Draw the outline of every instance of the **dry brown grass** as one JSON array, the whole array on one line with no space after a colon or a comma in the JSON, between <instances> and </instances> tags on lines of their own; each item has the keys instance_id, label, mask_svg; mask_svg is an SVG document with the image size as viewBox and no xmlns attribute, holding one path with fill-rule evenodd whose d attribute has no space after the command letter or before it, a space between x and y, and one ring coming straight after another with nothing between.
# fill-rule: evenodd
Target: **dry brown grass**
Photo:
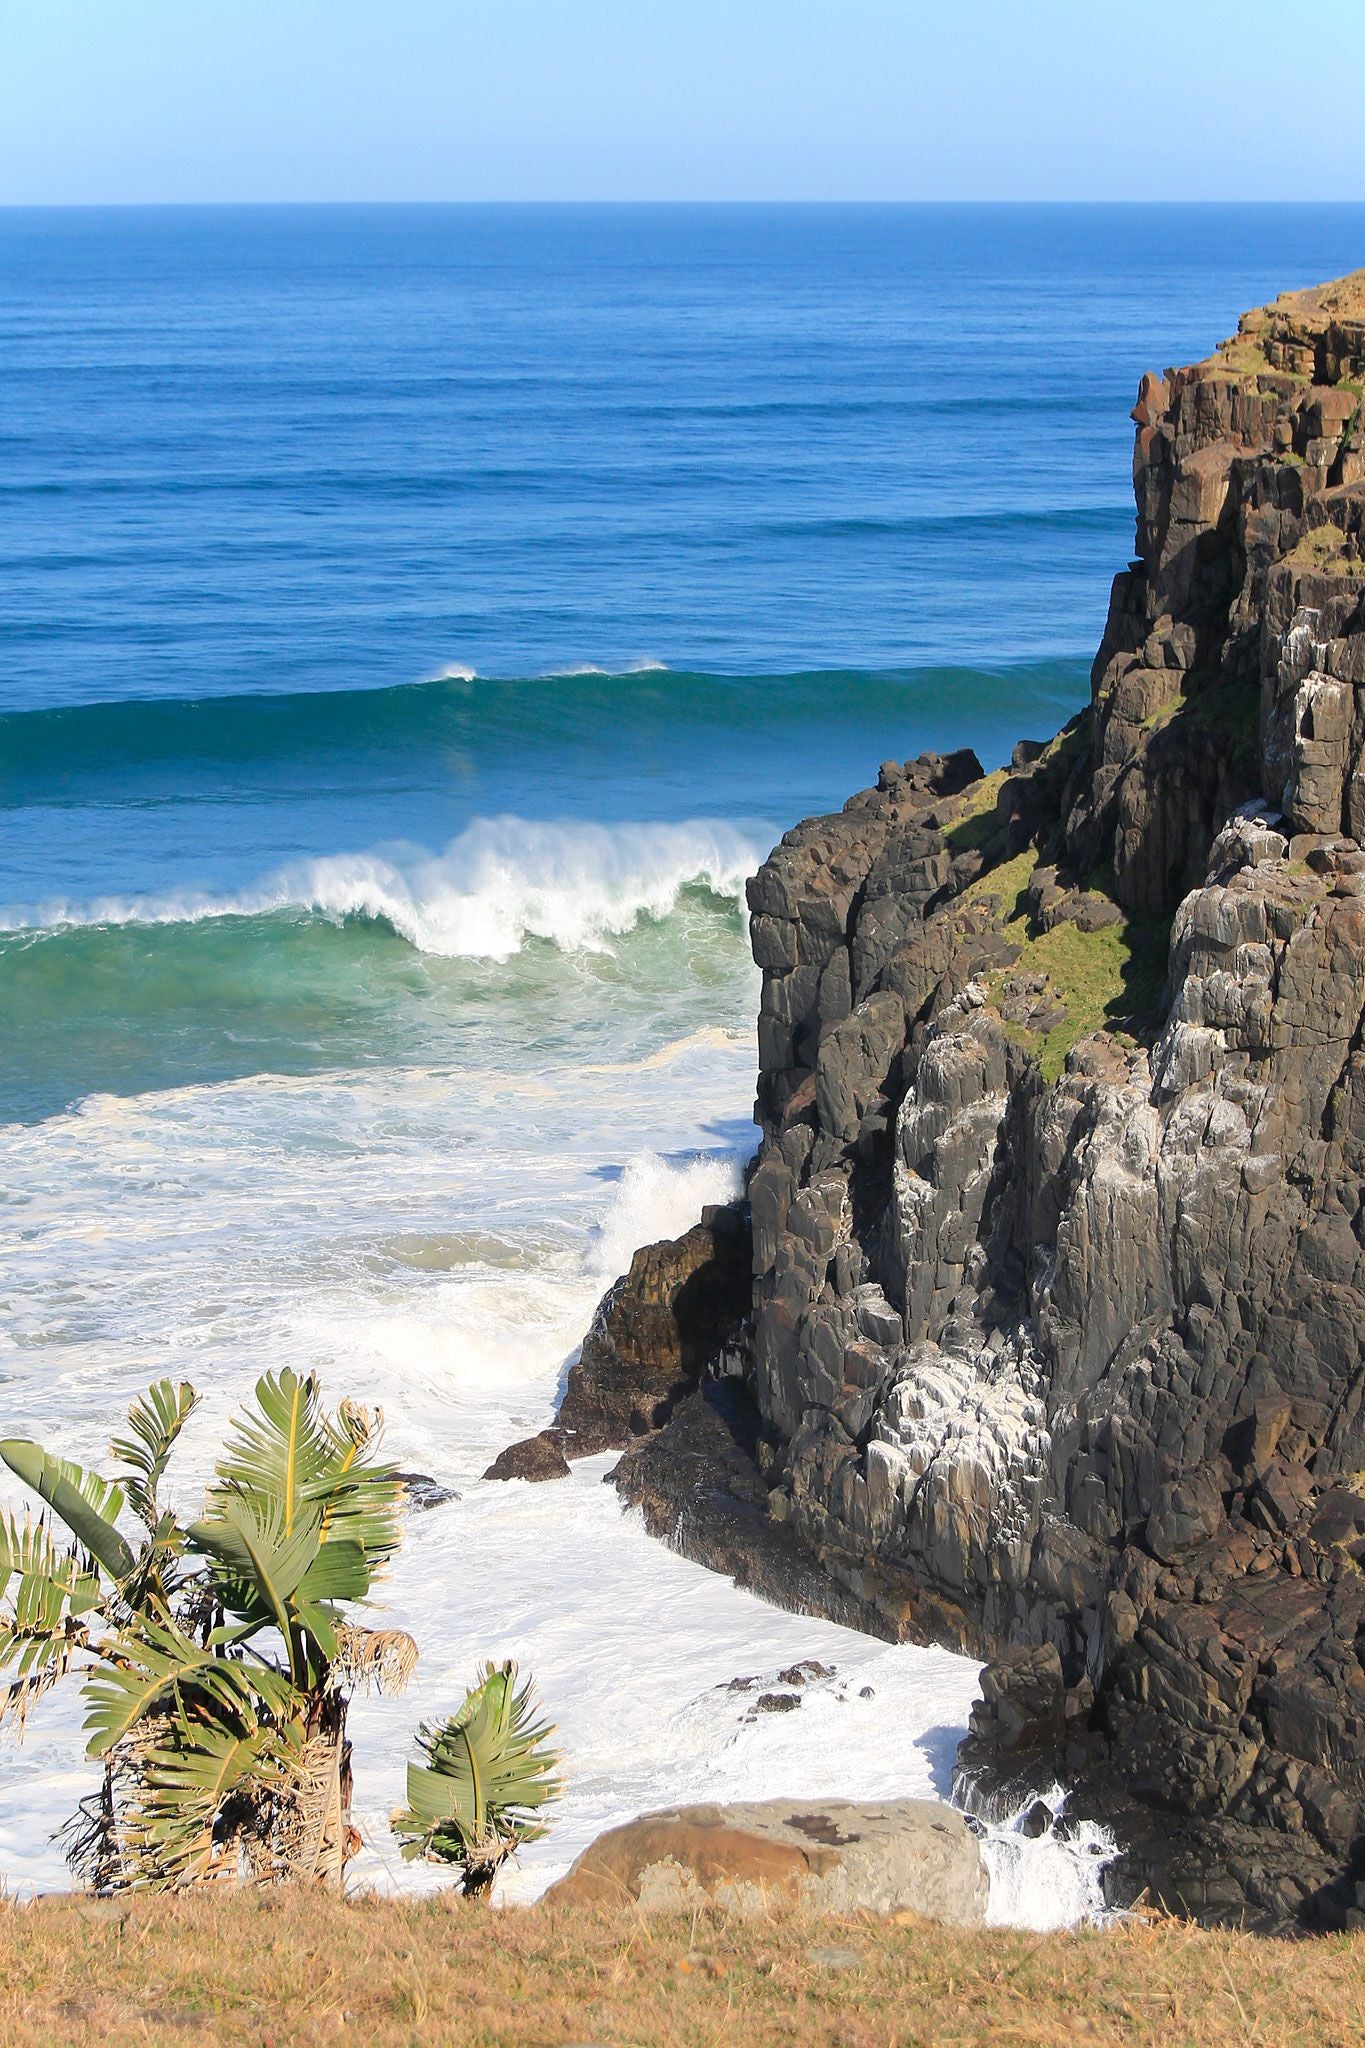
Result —
<instances>
[{"instance_id":1,"label":"dry brown grass","mask_svg":"<svg viewBox=\"0 0 1365 2048\"><path fill-rule=\"evenodd\" d=\"M1160 2044L1160 2048L1241 2048L1250 2042L1293 2048L1358 2048L1365 2039L1365 1936L1286 1944L1159 1923L1047 1938L1011 1932L965 1934L923 1923L817 1922L787 1916L739 1926L535 1910L498 1913L445 1896L434 1902L351 1901L281 1894L168 1899L125 1907L71 1899L0 1910L0 2040L9 2048L175 2043L280 2048L309 2043L537 2048L596 2042L610 2048L687 2044L687 2048L910 2048L910 2044ZM856 1952L856 1964L819 1961L820 1948Z\"/></svg>"}]
</instances>

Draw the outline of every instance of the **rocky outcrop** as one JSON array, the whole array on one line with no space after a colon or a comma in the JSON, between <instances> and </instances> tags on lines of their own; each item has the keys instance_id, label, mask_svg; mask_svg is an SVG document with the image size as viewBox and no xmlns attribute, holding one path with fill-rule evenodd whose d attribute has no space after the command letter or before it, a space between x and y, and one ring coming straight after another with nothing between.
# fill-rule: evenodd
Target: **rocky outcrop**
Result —
<instances>
[{"instance_id":1,"label":"rocky outcrop","mask_svg":"<svg viewBox=\"0 0 1365 2048\"><path fill-rule=\"evenodd\" d=\"M752 941L764 977L759 1025L761 1148L749 1179L755 1267L751 1389L767 1514L899 1637L1026 1655L990 1677L967 1760L1009 1776L1025 1754L1047 1755L1126 1842L1118 1882L1186 1911L1266 1925L1365 1926L1365 581L1365 274L1256 312L1207 362L1143 379L1135 412L1136 557L1116 579L1088 709L1052 742L1021 744L1008 769L986 777L969 753L884 764L875 787L788 833L751 885Z\"/></svg>"},{"instance_id":2,"label":"rocky outcrop","mask_svg":"<svg viewBox=\"0 0 1365 2048\"><path fill-rule=\"evenodd\" d=\"M959 1814L935 1801L860 1803L818 1800L685 1807L642 1817L601 1835L544 1898L548 1907L615 1906L632 1901L642 1913L691 1912L702 1905L741 1917L792 1906L842 1916L865 1910L881 1914L907 1912L969 1928L982 1924L989 1886L976 1838Z\"/></svg>"},{"instance_id":3,"label":"rocky outcrop","mask_svg":"<svg viewBox=\"0 0 1365 2048\"><path fill-rule=\"evenodd\" d=\"M614 1283L599 1303L566 1385L553 1427L506 1447L483 1474L485 1479L543 1481L568 1475L568 1461L623 1447L664 1425L678 1403L739 1340L748 1323L751 1303L751 1244L747 1206L743 1200L705 1208L699 1222L679 1238L646 1245L635 1252L629 1270Z\"/></svg>"},{"instance_id":4,"label":"rocky outcrop","mask_svg":"<svg viewBox=\"0 0 1365 2048\"><path fill-rule=\"evenodd\" d=\"M611 1476L624 1502L641 1510L648 1532L777 1606L890 1639L896 1633L876 1607L827 1571L799 1532L770 1515L768 1489L756 1462L760 1420L751 1396L738 1378L730 1375L708 1381L678 1403L665 1427L634 1440Z\"/></svg>"},{"instance_id":5,"label":"rocky outcrop","mask_svg":"<svg viewBox=\"0 0 1365 2048\"><path fill-rule=\"evenodd\" d=\"M571 1468L564 1454L564 1432L552 1427L507 1446L482 1474L483 1479L503 1481L518 1479L539 1483L568 1476Z\"/></svg>"},{"instance_id":6,"label":"rocky outcrop","mask_svg":"<svg viewBox=\"0 0 1365 2048\"><path fill-rule=\"evenodd\" d=\"M666 1420L675 1402L691 1389L747 1316L750 1304L750 1245L743 1203L706 1208L700 1222L680 1238L644 1247L635 1253L628 1273L610 1289L596 1311L577 1362L571 1370L557 1418L571 1456L620 1447Z\"/></svg>"}]
</instances>

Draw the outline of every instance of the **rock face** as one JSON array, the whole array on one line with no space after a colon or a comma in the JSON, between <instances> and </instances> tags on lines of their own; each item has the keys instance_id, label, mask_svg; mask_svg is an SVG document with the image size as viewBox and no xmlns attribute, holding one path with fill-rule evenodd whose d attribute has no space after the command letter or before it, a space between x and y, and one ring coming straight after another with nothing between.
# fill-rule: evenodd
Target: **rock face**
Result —
<instances>
[{"instance_id":1,"label":"rock face","mask_svg":"<svg viewBox=\"0 0 1365 2048\"><path fill-rule=\"evenodd\" d=\"M749 1312L749 1237L742 1203L707 1208L700 1222L681 1238L645 1247L635 1253L629 1272L609 1290L596 1311L577 1363L571 1370L557 1419L569 1457L620 1447L666 1420L675 1402L691 1388Z\"/></svg>"},{"instance_id":2,"label":"rock face","mask_svg":"<svg viewBox=\"0 0 1365 2048\"><path fill-rule=\"evenodd\" d=\"M634 1254L629 1271L615 1282L597 1306L577 1362L570 1370L554 1426L506 1447L483 1474L484 1479L544 1481L568 1475L569 1460L623 1447L665 1424L679 1400L696 1388L704 1372L739 1340L750 1316L751 1248L747 1203L740 1201L705 1208L701 1220L680 1238L644 1246Z\"/></svg>"},{"instance_id":3,"label":"rock face","mask_svg":"<svg viewBox=\"0 0 1365 2048\"><path fill-rule=\"evenodd\" d=\"M642 1817L600 1836L546 1895L547 1905L617 1905L630 1898L645 1912L682 1912L705 1903L735 1916L795 1905L830 1914L907 1911L967 1928L982 1924L989 1886L975 1836L958 1813L931 1800L864 1804L818 1800L686 1807Z\"/></svg>"},{"instance_id":4,"label":"rock face","mask_svg":"<svg viewBox=\"0 0 1365 2048\"><path fill-rule=\"evenodd\" d=\"M1209 361L1142 381L1135 417L1136 556L1116 581L1087 712L989 777L969 753L884 764L875 787L788 833L751 885L752 941L764 978L759 1024L761 1149L752 1171L756 1455L770 1514L896 1636L1034 1656L990 1679L970 1761L1014 1769L1024 1728L1128 1844L1122 1880L1183 1910L1263 1924L1365 1925L1365 503L1365 275L1258 311Z\"/></svg>"},{"instance_id":5,"label":"rock face","mask_svg":"<svg viewBox=\"0 0 1365 2048\"><path fill-rule=\"evenodd\" d=\"M896 1633L875 1607L827 1571L795 1529L771 1517L767 1487L755 1462L760 1421L751 1397L737 1378L729 1376L703 1385L678 1403L665 1427L635 1440L611 1476L625 1502L641 1509L648 1530L702 1564L788 1611L809 1614L889 1639Z\"/></svg>"}]
</instances>

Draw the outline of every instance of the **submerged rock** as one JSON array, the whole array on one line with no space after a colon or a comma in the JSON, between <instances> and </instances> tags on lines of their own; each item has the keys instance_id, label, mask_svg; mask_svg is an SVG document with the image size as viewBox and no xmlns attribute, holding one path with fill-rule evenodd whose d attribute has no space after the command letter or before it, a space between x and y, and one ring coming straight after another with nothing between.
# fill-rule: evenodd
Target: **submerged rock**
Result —
<instances>
[{"instance_id":1,"label":"submerged rock","mask_svg":"<svg viewBox=\"0 0 1365 2048\"><path fill-rule=\"evenodd\" d=\"M459 1499L459 1493L426 1474L401 1470L394 1475L403 1492L405 1504L415 1512L424 1512Z\"/></svg>"},{"instance_id":2,"label":"submerged rock","mask_svg":"<svg viewBox=\"0 0 1365 2048\"><path fill-rule=\"evenodd\" d=\"M960 1814L935 1802L914 1800L866 1803L815 1800L684 1807L643 1817L602 1834L544 1896L547 1906L614 1905L632 1898L644 1913L691 1911L704 1904L741 1917L788 1905L843 1916L865 1909L878 1913L905 1911L968 1928L983 1923L989 1884L976 1839Z\"/></svg>"}]
</instances>

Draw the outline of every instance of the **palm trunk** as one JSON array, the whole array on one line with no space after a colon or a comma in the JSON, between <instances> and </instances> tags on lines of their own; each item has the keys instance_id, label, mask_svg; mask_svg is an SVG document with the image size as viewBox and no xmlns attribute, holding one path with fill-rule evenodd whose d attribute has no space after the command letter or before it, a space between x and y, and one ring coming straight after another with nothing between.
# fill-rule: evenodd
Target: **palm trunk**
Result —
<instances>
[{"instance_id":1,"label":"palm trunk","mask_svg":"<svg viewBox=\"0 0 1365 2048\"><path fill-rule=\"evenodd\" d=\"M343 1694L331 1690L315 1694L309 1716L297 1824L283 1858L282 1875L288 1879L314 1883L332 1891L342 1889L345 1865L360 1843L350 1824L351 1789L350 1746L345 1734L347 1703Z\"/></svg>"}]
</instances>

